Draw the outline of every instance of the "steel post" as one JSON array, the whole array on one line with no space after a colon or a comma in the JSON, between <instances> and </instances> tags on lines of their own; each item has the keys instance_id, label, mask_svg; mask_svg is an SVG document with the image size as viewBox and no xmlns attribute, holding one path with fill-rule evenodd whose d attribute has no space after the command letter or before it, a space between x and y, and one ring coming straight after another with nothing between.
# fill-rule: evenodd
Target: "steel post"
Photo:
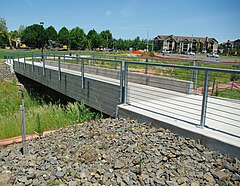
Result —
<instances>
[{"instance_id":1,"label":"steel post","mask_svg":"<svg viewBox=\"0 0 240 186\"><path fill-rule=\"evenodd\" d=\"M117 68L116 63L117 57L115 55L114 60L114 68L116 71Z\"/></svg>"},{"instance_id":2,"label":"steel post","mask_svg":"<svg viewBox=\"0 0 240 186\"><path fill-rule=\"evenodd\" d=\"M83 90L85 86L84 85L84 60L82 57L81 66L81 71L82 81L81 85L82 83L82 88Z\"/></svg>"},{"instance_id":3,"label":"steel post","mask_svg":"<svg viewBox=\"0 0 240 186\"><path fill-rule=\"evenodd\" d=\"M26 69L26 57L24 52L24 69Z\"/></svg>"},{"instance_id":4,"label":"steel post","mask_svg":"<svg viewBox=\"0 0 240 186\"><path fill-rule=\"evenodd\" d=\"M125 61L123 61L121 62L120 71L120 96L119 100L120 98L120 103L123 103L124 102L123 97L124 99L124 86L123 81L124 73L124 69Z\"/></svg>"},{"instance_id":5,"label":"steel post","mask_svg":"<svg viewBox=\"0 0 240 186\"><path fill-rule=\"evenodd\" d=\"M27 154L27 150L26 137L26 127L25 118L24 103L24 94L22 90L18 90L21 92L22 98L22 104L20 106L20 111L21 121L22 137L23 151L23 155L26 155Z\"/></svg>"},{"instance_id":6,"label":"steel post","mask_svg":"<svg viewBox=\"0 0 240 186\"><path fill-rule=\"evenodd\" d=\"M43 64L43 76L45 76L45 62L44 55L42 55L43 59L42 57L43 62L42 60Z\"/></svg>"},{"instance_id":7,"label":"steel post","mask_svg":"<svg viewBox=\"0 0 240 186\"><path fill-rule=\"evenodd\" d=\"M207 106L208 90L209 76L209 72L207 69L205 72L204 87L204 89L202 103L201 117L201 121L200 122L201 128L204 128L205 126L206 114Z\"/></svg>"},{"instance_id":8,"label":"steel post","mask_svg":"<svg viewBox=\"0 0 240 186\"><path fill-rule=\"evenodd\" d=\"M148 65L146 65L145 68L145 74L148 74ZM148 58L146 58L146 63L148 63Z\"/></svg>"},{"instance_id":9,"label":"steel post","mask_svg":"<svg viewBox=\"0 0 240 186\"><path fill-rule=\"evenodd\" d=\"M128 98L127 97L128 93L127 95L128 87L128 64L126 61L124 64L124 76L123 74L124 83L123 81L124 87L124 94L123 101L124 99L124 104L128 104L128 100L127 102Z\"/></svg>"},{"instance_id":10,"label":"steel post","mask_svg":"<svg viewBox=\"0 0 240 186\"><path fill-rule=\"evenodd\" d=\"M18 55L18 67L20 67L20 61L19 52Z\"/></svg>"},{"instance_id":11,"label":"steel post","mask_svg":"<svg viewBox=\"0 0 240 186\"><path fill-rule=\"evenodd\" d=\"M58 78L60 82L61 80L61 71L60 60L60 56L58 56Z\"/></svg>"},{"instance_id":12,"label":"steel post","mask_svg":"<svg viewBox=\"0 0 240 186\"><path fill-rule=\"evenodd\" d=\"M78 54L76 54L76 64L80 63L79 62L78 59L79 61L78 57Z\"/></svg>"},{"instance_id":13,"label":"steel post","mask_svg":"<svg viewBox=\"0 0 240 186\"><path fill-rule=\"evenodd\" d=\"M197 93L197 89L198 79L198 74L199 70L196 70L195 73L195 77L194 90L194 95L198 94Z\"/></svg>"},{"instance_id":14,"label":"steel post","mask_svg":"<svg viewBox=\"0 0 240 186\"><path fill-rule=\"evenodd\" d=\"M194 79L195 70L193 69L192 68L192 72L190 81L193 81ZM193 61L192 64L193 67L195 67L195 61Z\"/></svg>"},{"instance_id":15,"label":"steel post","mask_svg":"<svg viewBox=\"0 0 240 186\"><path fill-rule=\"evenodd\" d=\"M33 52L32 57L32 71L34 71L34 59L35 57Z\"/></svg>"}]
</instances>

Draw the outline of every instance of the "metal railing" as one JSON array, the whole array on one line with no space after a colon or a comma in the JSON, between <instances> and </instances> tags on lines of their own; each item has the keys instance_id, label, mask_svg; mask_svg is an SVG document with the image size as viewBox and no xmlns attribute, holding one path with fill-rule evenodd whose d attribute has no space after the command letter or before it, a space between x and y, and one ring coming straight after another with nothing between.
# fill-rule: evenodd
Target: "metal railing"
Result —
<instances>
[{"instance_id":1,"label":"metal railing","mask_svg":"<svg viewBox=\"0 0 240 186\"><path fill-rule=\"evenodd\" d=\"M236 76L240 77L240 70L235 70L212 68L197 67L176 65L150 63L130 62L125 62L125 97L125 103L177 120L183 121L192 124L201 126L202 128L206 127L221 130L219 123L228 126L235 127L237 132L240 128L240 84L233 80ZM144 70L146 65L158 76L165 78L172 81L166 81L166 79L158 79L158 81L151 81L151 83L146 82L142 83L136 83L136 81L129 80L129 76L133 70L138 69L139 72ZM198 81L192 81L193 85L185 88L190 89L189 94L177 91L178 90L171 90L171 86L174 89L180 89L184 85L183 81L188 82L188 80L192 80L192 72L193 73L198 75L193 76ZM155 84L159 84L163 81L168 84L169 88L156 88ZM227 98L221 97L224 92L230 92ZM153 75L147 75L146 80L151 79ZM236 94L231 95L230 93L236 89ZM235 134L233 130L232 135L239 136L239 134ZM163 82L161 86L165 86ZM225 85L225 91L223 88Z\"/></svg>"},{"instance_id":2,"label":"metal railing","mask_svg":"<svg viewBox=\"0 0 240 186\"><path fill-rule=\"evenodd\" d=\"M32 65L32 71L34 71L34 65L40 65L43 69L43 75L45 75L45 69L50 66L57 67L59 81L61 81L61 71L66 70L72 70L80 73L82 82L82 88L84 88L85 76L92 77L118 84L120 91L119 103L123 103L144 109L157 114L203 127L210 127L217 128L219 123L235 127L238 129L240 128L240 99L239 95L240 87L239 81L240 77L240 70L213 68L194 66L189 66L170 64L165 64L146 62L127 61L114 59L94 58L75 55L70 56L68 55L45 54L42 61L40 55L33 55L30 57L13 54L6 59L15 59L16 69L20 63L28 63Z\"/></svg>"}]
</instances>

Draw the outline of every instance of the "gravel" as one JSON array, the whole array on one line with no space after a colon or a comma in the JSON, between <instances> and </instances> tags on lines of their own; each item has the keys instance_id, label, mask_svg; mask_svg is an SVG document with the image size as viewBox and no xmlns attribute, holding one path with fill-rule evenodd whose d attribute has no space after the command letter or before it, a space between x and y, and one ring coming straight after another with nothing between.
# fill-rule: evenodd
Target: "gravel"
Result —
<instances>
[{"instance_id":1,"label":"gravel","mask_svg":"<svg viewBox=\"0 0 240 186\"><path fill-rule=\"evenodd\" d=\"M87 122L67 128L63 128L56 132L28 142L28 148L29 154L25 156L21 154L21 144L15 144L0 148L0 185L69 185L73 186L80 185L152 185L166 185L170 186L181 185L199 186L200 185L229 185L235 186L240 185L240 161L236 158L232 158L206 148L197 141L179 136L161 128L154 128L148 123L139 123L135 120L115 119L102 119L102 120Z\"/></svg>"}]
</instances>

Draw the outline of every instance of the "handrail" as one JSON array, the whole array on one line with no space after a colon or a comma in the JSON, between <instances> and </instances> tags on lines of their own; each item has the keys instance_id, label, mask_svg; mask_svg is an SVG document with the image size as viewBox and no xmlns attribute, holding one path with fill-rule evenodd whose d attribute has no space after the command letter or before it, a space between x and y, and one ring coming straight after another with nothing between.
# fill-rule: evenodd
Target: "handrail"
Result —
<instances>
[{"instance_id":1,"label":"handrail","mask_svg":"<svg viewBox=\"0 0 240 186\"><path fill-rule=\"evenodd\" d=\"M188 66L179 65L167 64L154 63L140 62L129 61L125 61L125 63L132 64L145 65L152 66L156 66L171 67L184 69L199 70L205 70L221 72L230 73L240 73L240 70L232 70L228 69L214 68L204 67Z\"/></svg>"}]
</instances>

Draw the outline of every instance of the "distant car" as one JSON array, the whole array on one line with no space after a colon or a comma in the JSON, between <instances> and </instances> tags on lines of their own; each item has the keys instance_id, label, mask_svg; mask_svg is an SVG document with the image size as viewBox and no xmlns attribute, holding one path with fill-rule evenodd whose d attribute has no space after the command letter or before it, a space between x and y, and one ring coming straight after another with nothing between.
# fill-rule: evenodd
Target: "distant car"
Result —
<instances>
[{"instance_id":1,"label":"distant car","mask_svg":"<svg viewBox=\"0 0 240 186\"><path fill-rule=\"evenodd\" d=\"M215 53L211 53L207 54L207 57L219 58L219 55Z\"/></svg>"},{"instance_id":2,"label":"distant car","mask_svg":"<svg viewBox=\"0 0 240 186\"><path fill-rule=\"evenodd\" d=\"M195 53L193 52L185 52L186 55L195 55Z\"/></svg>"},{"instance_id":3,"label":"distant car","mask_svg":"<svg viewBox=\"0 0 240 186\"><path fill-rule=\"evenodd\" d=\"M189 55L195 55L195 53L193 52L189 52Z\"/></svg>"}]
</instances>

